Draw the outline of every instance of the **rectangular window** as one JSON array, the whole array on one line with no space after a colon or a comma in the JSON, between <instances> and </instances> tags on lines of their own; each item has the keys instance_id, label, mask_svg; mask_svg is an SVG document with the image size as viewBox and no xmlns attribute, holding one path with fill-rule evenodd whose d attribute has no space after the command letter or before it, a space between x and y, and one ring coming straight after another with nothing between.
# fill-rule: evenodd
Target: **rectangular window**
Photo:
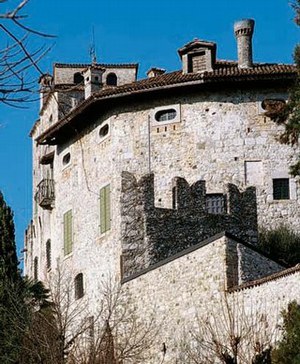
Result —
<instances>
[{"instance_id":1,"label":"rectangular window","mask_svg":"<svg viewBox=\"0 0 300 364\"><path fill-rule=\"evenodd\" d=\"M72 227L72 210L68 210L63 216L64 234L64 255L67 255L71 253L72 251L73 240Z\"/></svg>"},{"instance_id":2,"label":"rectangular window","mask_svg":"<svg viewBox=\"0 0 300 364\"><path fill-rule=\"evenodd\" d=\"M274 200L283 200L288 199L290 198L289 183L289 179L287 178L280 178L276 179L273 179L273 196Z\"/></svg>"},{"instance_id":3,"label":"rectangular window","mask_svg":"<svg viewBox=\"0 0 300 364\"><path fill-rule=\"evenodd\" d=\"M213 214L220 214L225 213L225 196L222 194L207 194L206 197L206 209L208 213Z\"/></svg>"},{"instance_id":4,"label":"rectangular window","mask_svg":"<svg viewBox=\"0 0 300 364\"><path fill-rule=\"evenodd\" d=\"M110 195L110 185L108 185L100 189L100 230L101 234L106 232L106 231L110 230L111 226L111 216Z\"/></svg>"}]
</instances>

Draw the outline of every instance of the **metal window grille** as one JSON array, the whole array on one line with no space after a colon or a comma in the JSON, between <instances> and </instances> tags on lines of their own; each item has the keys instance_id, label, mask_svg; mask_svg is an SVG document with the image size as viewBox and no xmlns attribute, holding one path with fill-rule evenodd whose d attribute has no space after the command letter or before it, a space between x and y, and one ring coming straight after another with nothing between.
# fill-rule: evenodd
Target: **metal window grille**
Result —
<instances>
[{"instance_id":1,"label":"metal window grille","mask_svg":"<svg viewBox=\"0 0 300 364\"><path fill-rule=\"evenodd\" d=\"M225 212L225 196L222 194L207 194L206 197L206 209L208 213L213 214L221 214Z\"/></svg>"},{"instance_id":2,"label":"metal window grille","mask_svg":"<svg viewBox=\"0 0 300 364\"><path fill-rule=\"evenodd\" d=\"M279 200L288 199L290 198L289 183L289 179L287 178L283 178L279 179L273 179L273 196L274 200Z\"/></svg>"}]
</instances>

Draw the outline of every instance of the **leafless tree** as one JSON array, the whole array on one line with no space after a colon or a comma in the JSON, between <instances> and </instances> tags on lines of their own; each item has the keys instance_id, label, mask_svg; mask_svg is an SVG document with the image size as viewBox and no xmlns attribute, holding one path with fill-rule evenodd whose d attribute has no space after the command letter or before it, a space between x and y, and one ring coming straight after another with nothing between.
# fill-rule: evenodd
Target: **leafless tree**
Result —
<instances>
[{"instance_id":1,"label":"leafless tree","mask_svg":"<svg viewBox=\"0 0 300 364\"><path fill-rule=\"evenodd\" d=\"M11 106L23 107L23 103L35 99L34 95L37 76L41 76L43 73L39 65L40 60L50 49L44 45L39 45L33 46L34 43L32 37L37 38L48 38L54 36L35 30L26 24L27 16L24 12L24 9L30 0L24 0L16 2L12 0L0 0L0 7L2 7L3 13L0 9L0 28L2 36L1 39L4 46L0 51L0 101ZM8 6L11 10L7 10Z\"/></svg>"},{"instance_id":2,"label":"leafless tree","mask_svg":"<svg viewBox=\"0 0 300 364\"><path fill-rule=\"evenodd\" d=\"M223 298L220 304L212 310L209 308L205 317L198 315L195 328L189 330L185 338L182 342L182 360L187 364L211 364L215 363L234 364L266 364L271 363L270 355L273 342L277 334L277 329L271 329L268 324L267 317L262 307L254 307L247 310L241 297L239 297L225 293Z\"/></svg>"}]
</instances>

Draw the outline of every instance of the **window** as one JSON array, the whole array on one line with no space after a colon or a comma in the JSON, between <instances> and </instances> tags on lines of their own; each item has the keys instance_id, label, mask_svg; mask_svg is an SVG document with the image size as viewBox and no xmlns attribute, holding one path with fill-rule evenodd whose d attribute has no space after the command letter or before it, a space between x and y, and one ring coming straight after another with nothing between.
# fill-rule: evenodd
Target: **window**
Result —
<instances>
[{"instance_id":1,"label":"window","mask_svg":"<svg viewBox=\"0 0 300 364\"><path fill-rule=\"evenodd\" d=\"M111 226L111 221L110 200L110 185L108 185L100 189L100 230L101 234L106 232L106 231L110 230Z\"/></svg>"},{"instance_id":2,"label":"window","mask_svg":"<svg viewBox=\"0 0 300 364\"><path fill-rule=\"evenodd\" d=\"M106 84L110 86L117 86L117 77L115 73L109 73L107 76L106 80Z\"/></svg>"},{"instance_id":3,"label":"window","mask_svg":"<svg viewBox=\"0 0 300 364\"><path fill-rule=\"evenodd\" d=\"M105 125L101 127L99 131L99 135L101 139L108 135L109 131L109 126L110 125L106 124Z\"/></svg>"},{"instance_id":4,"label":"window","mask_svg":"<svg viewBox=\"0 0 300 364\"><path fill-rule=\"evenodd\" d=\"M176 110L174 109L167 109L165 110L161 110L157 112L156 112L155 116L155 120L159 122L166 121L170 121L176 118L177 114Z\"/></svg>"},{"instance_id":5,"label":"window","mask_svg":"<svg viewBox=\"0 0 300 364\"><path fill-rule=\"evenodd\" d=\"M38 257L35 257L34 260L34 280L37 280L38 278Z\"/></svg>"},{"instance_id":6,"label":"window","mask_svg":"<svg viewBox=\"0 0 300 364\"><path fill-rule=\"evenodd\" d=\"M69 164L71 159L71 157L70 153L68 153L64 155L63 160L63 165L65 166Z\"/></svg>"},{"instance_id":7,"label":"window","mask_svg":"<svg viewBox=\"0 0 300 364\"><path fill-rule=\"evenodd\" d=\"M213 214L221 214L225 212L225 196L222 194L207 194L206 197L206 209L208 213Z\"/></svg>"},{"instance_id":8,"label":"window","mask_svg":"<svg viewBox=\"0 0 300 364\"><path fill-rule=\"evenodd\" d=\"M49 238L46 243L46 266L48 270L51 268L51 241Z\"/></svg>"},{"instance_id":9,"label":"window","mask_svg":"<svg viewBox=\"0 0 300 364\"><path fill-rule=\"evenodd\" d=\"M64 242L64 255L67 255L71 253L72 251L73 239L72 232L72 210L68 210L63 216Z\"/></svg>"},{"instance_id":10,"label":"window","mask_svg":"<svg viewBox=\"0 0 300 364\"><path fill-rule=\"evenodd\" d=\"M79 84L83 82L84 78L80 72L78 72L74 74L73 80L75 84Z\"/></svg>"},{"instance_id":11,"label":"window","mask_svg":"<svg viewBox=\"0 0 300 364\"><path fill-rule=\"evenodd\" d=\"M273 196L274 200L285 200L290 198L289 183L289 179L287 178L279 178L277 179L273 179Z\"/></svg>"},{"instance_id":12,"label":"window","mask_svg":"<svg viewBox=\"0 0 300 364\"><path fill-rule=\"evenodd\" d=\"M74 281L75 291L75 298L76 300L82 298L84 295L83 279L83 275L84 274L80 273L75 277Z\"/></svg>"}]
</instances>

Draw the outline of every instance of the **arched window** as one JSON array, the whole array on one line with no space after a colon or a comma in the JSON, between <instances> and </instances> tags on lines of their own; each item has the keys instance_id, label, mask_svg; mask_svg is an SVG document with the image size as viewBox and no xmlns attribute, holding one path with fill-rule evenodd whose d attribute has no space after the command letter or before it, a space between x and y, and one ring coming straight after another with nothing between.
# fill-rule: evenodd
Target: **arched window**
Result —
<instances>
[{"instance_id":1,"label":"arched window","mask_svg":"<svg viewBox=\"0 0 300 364\"><path fill-rule=\"evenodd\" d=\"M110 86L117 86L117 77L115 73L109 73L107 76L106 80L106 84Z\"/></svg>"},{"instance_id":2,"label":"arched window","mask_svg":"<svg viewBox=\"0 0 300 364\"><path fill-rule=\"evenodd\" d=\"M82 298L84 294L83 279L83 275L84 274L80 273L75 277L74 281L75 289L75 298L76 300Z\"/></svg>"},{"instance_id":3,"label":"arched window","mask_svg":"<svg viewBox=\"0 0 300 364\"><path fill-rule=\"evenodd\" d=\"M38 278L38 257L35 257L34 260L34 279L37 280Z\"/></svg>"},{"instance_id":4,"label":"arched window","mask_svg":"<svg viewBox=\"0 0 300 364\"><path fill-rule=\"evenodd\" d=\"M49 238L46 243L46 263L47 269L50 269L51 267L51 241Z\"/></svg>"},{"instance_id":5,"label":"arched window","mask_svg":"<svg viewBox=\"0 0 300 364\"><path fill-rule=\"evenodd\" d=\"M73 81L75 84L79 84L83 82L84 78L80 72L76 72L78 73L75 73L73 77Z\"/></svg>"}]
</instances>

